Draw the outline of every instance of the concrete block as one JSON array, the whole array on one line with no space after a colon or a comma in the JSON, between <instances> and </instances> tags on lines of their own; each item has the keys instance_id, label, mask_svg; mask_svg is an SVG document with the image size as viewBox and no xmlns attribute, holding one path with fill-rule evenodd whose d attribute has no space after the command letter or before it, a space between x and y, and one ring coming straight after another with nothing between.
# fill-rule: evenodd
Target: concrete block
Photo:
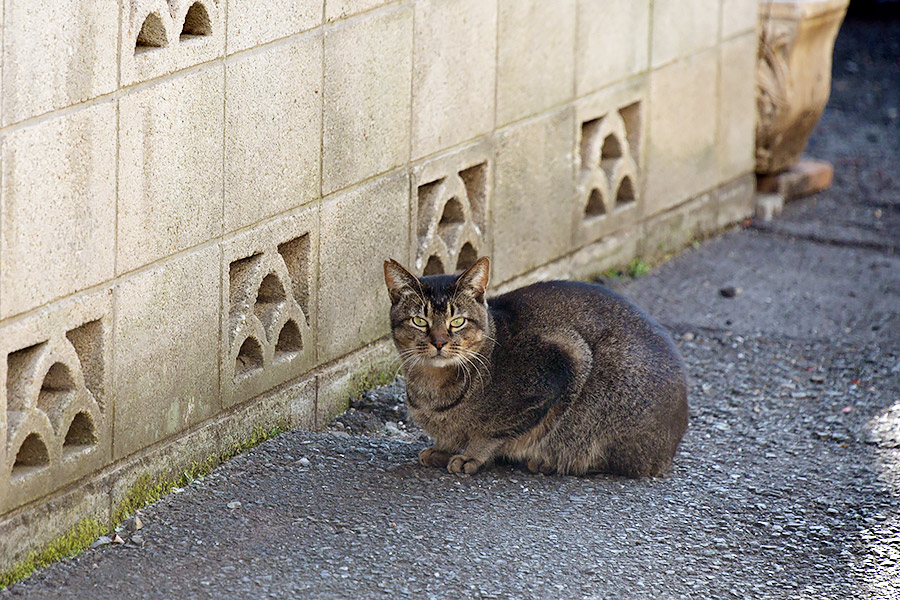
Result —
<instances>
[{"instance_id":1,"label":"concrete block","mask_svg":"<svg viewBox=\"0 0 900 600\"><path fill-rule=\"evenodd\" d=\"M350 400L369 388L385 374L392 376L398 372L399 362L396 356L396 349L391 339L382 339L338 360L333 364L328 366L317 376L318 386L316 413L316 429L321 430L349 407Z\"/></svg>"},{"instance_id":2,"label":"concrete block","mask_svg":"<svg viewBox=\"0 0 900 600\"><path fill-rule=\"evenodd\" d=\"M157 77L195 65L222 57L225 49L224 3L215 0L132 0L122 10L122 39L119 51L121 85L125 86Z\"/></svg>"},{"instance_id":3,"label":"concrete block","mask_svg":"<svg viewBox=\"0 0 900 600\"><path fill-rule=\"evenodd\" d=\"M748 174L718 187L714 193L717 210L716 231L721 230L736 223L741 222L754 214L755 207L756 177L752 174Z\"/></svg>"},{"instance_id":4,"label":"concrete block","mask_svg":"<svg viewBox=\"0 0 900 600\"><path fill-rule=\"evenodd\" d=\"M2 141L2 200L0 212L0 319L7 318L113 277L115 228L115 189L116 115L114 102L104 102L9 133Z\"/></svg>"},{"instance_id":5,"label":"concrete block","mask_svg":"<svg viewBox=\"0 0 900 600\"><path fill-rule=\"evenodd\" d=\"M321 125L322 99L321 86L322 64L321 34L317 32L286 44L273 47L228 61L226 68L225 146L225 231L231 231L309 202L318 196L320 184Z\"/></svg>"},{"instance_id":6,"label":"concrete block","mask_svg":"<svg viewBox=\"0 0 900 600\"><path fill-rule=\"evenodd\" d=\"M495 192L492 212L493 248L494 257L492 279L498 284L569 252L572 236L572 216L575 197L574 164L574 110L567 108L502 130L497 135Z\"/></svg>"},{"instance_id":7,"label":"concrete block","mask_svg":"<svg viewBox=\"0 0 900 600\"><path fill-rule=\"evenodd\" d=\"M721 38L724 40L743 33L752 32L755 36L758 20L758 15L760 3L759 0L722 0L721 33Z\"/></svg>"},{"instance_id":8,"label":"concrete block","mask_svg":"<svg viewBox=\"0 0 900 600\"><path fill-rule=\"evenodd\" d=\"M494 126L496 58L497 3L480 0L421 0L416 3L415 26L415 64L413 68L412 158L417 159L492 131Z\"/></svg>"},{"instance_id":9,"label":"concrete block","mask_svg":"<svg viewBox=\"0 0 900 600\"><path fill-rule=\"evenodd\" d=\"M614 232L635 226L643 213L643 189L644 179L642 153L646 144L647 77L632 79L584 98L576 104L575 159L577 197L573 207L573 247L582 247Z\"/></svg>"},{"instance_id":10,"label":"concrete block","mask_svg":"<svg viewBox=\"0 0 900 600\"><path fill-rule=\"evenodd\" d=\"M542 265L532 270L496 285L492 284L490 290L489 296L495 296L542 281L559 280L571 280L570 261L569 255Z\"/></svg>"},{"instance_id":11,"label":"concrete block","mask_svg":"<svg viewBox=\"0 0 900 600\"><path fill-rule=\"evenodd\" d=\"M228 46L227 50L229 54L250 48L314 28L320 25L322 21L323 0L285 0L261 2L254 0L228 0Z\"/></svg>"},{"instance_id":12,"label":"concrete block","mask_svg":"<svg viewBox=\"0 0 900 600\"><path fill-rule=\"evenodd\" d=\"M26 0L9 0L6 4L3 37L2 126L111 92L117 88L116 60L119 23L119 7L116 0L98 0L94 3L77 0L63 0L37 3Z\"/></svg>"},{"instance_id":13,"label":"concrete block","mask_svg":"<svg viewBox=\"0 0 900 600\"><path fill-rule=\"evenodd\" d=\"M130 498L138 499L142 490L152 487L155 483L178 480L186 470L196 465L207 464L211 458L217 458L221 452L218 435L219 423L209 422L194 430L144 452L139 453L120 463L106 476L109 486L110 509L112 518L124 516L121 512L123 502Z\"/></svg>"},{"instance_id":14,"label":"concrete block","mask_svg":"<svg viewBox=\"0 0 900 600\"><path fill-rule=\"evenodd\" d=\"M267 394L243 404L228 412L216 421L219 452L227 452L234 449L253 435L255 431L262 430L268 432L276 428L286 430L290 428L290 407L289 398L282 394Z\"/></svg>"},{"instance_id":15,"label":"concrete block","mask_svg":"<svg viewBox=\"0 0 900 600\"><path fill-rule=\"evenodd\" d=\"M638 256L649 262L656 262L681 250L696 240L704 238L716 231L717 211L717 204L713 193L705 193L674 209L656 216L644 222L639 247Z\"/></svg>"},{"instance_id":16,"label":"concrete block","mask_svg":"<svg viewBox=\"0 0 900 600\"><path fill-rule=\"evenodd\" d=\"M651 66L655 68L714 46L719 42L720 0L654 0L653 5L651 35Z\"/></svg>"},{"instance_id":17,"label":"concrete block","mask_svg":"<svg viewBox=\"0 0 900 600\"><path fill-rule=\"evenodd\" d=\"M393 0L325 0L325 18L326 22L331 22L379 7L392 1Z\"/></svg>"},{"instance_id":18,"label":"concrete block","mask_svg":"<svg viewBox=\"0 0 900 600\"><path fill-rule=\"evenodd\" d=\"M393 10L381 11L339 23L325 31L325 91L322 172L323 193L327 194L405 163L409 160L410 81L412 65L412 9L406 5Z\"/></svg>"},{"instance_id":19,"label":"concrete block","mask_svg":"<svg viewBox=\"0 0 900 600\"><path fill-rule=\"evenodd\" d=\"M599 2L592 0L579 0L576 47L576 94L580 96L593 92L622 79L647 70L649 61L650 0L606 0Z\"/></svg>"},{"instance_id":20,"label":"concrete block","mask_svg":"<svg viewBox=\"0 0 900 600\"><path fill-rule=\"evenodd\" d=\"M45 495L107 464L110 459L111 439L110 430L112 393L112 290L104 291L66 301L0 327L0 389L4 392L0 422L5 430L0 442L0 514Z\"/></svg>"},{"instance_id":21,"label":"concrete block","mask_svg":"<svg viewBox=\"0 0 900 600\"><path fill-rule=\"evenodd\" d=\"M718 51L714 49L653 71L650 76L649 142L646 157L645 214L650 215L674 206L711 188L717 183L716 162L717 69Z\"/></svg>"},{"instance_id":22,"label":"concrete block","mask_svg":"<svg viewBox=\"0 0 900 600\"><path fill-rule=\"evenodd\" d=\"M497 127L539 113L571 100L574 95L576 0L558 0L552 3L539 0L500 0L498 17L497 80Z\"/></svg>"},{"instance_id":23,"label":"concrete block","mask_svg":"<svg viewBox=\"0 0 900 600\"><path fill-rule=\"evenodd\" d=\"M214 348L219 347L220 257L219 247L208 247L201 250L181 255L121 280L116 293L115 339L117 348L115 363L117 399L113 454L117 459L171 436L207 418L219 409L218 362Z\"/></svg>"},{"instance_id":24,"label":"concrete block","mask_svg":"<svg viewBox=\"0 0 900 600\"><path fill-rule=\"evenodd\" d=\"M197 245L221 234L223 202L222 177L224 110L222 99L224 91L224 67L214 67L183 77L170 80L122 97L120 101L119 134L119 155L118 248L117 269L119 273L127 272L175 252Z\"/></svg>"},{"instance_id":25,"label":"concrete block","mask_svg":"<svg viewBox=\"0 0 900 600\"><path fill-rule=\"evenodd\" d=\"M627 231L606 236L601 240L585 247L573 253L570 259L570 270L572 278L579 280L590 280L612 269L626 265L639 254L639 236L631 231Z\"/></svg>"},{"instance_id":26,"label":"concrete block","mask_svg":"<svg viewBox=\"0 0 900 600\"><path fill-rule=\"evenodd\" d=\"M220 387L223 405L227 407L246 400L310 370L316 363L316 296L319 206L316 204L296 211L233 237L222 242L223 258L222 268L221 379Z\"/></svg>"},{"instance_id":27,"label":"concrete block","mask_svg":"<svg viewBox=\"0 0 900 600\"><path fill-rule=\"evenodd\" d=\"M412 169L411 190L411 203L412 221L415 225L410 247L415 249L415 263L410 268L418 274L452 273L470 267L479 256L492 255L489 231L490 200L493 195L493 142L489 138L455 151L419 164Z\"/></svg>"},{"instance_id":28,"label":"concrete block","mask_svg":"<svg viewBox=\"0 0 900 600\"><path fill-rule=\"evenodd\" d=\"M716 158L719 177L725 180L755 171L755 160L757 109L757 94L756 81L758 41L755 32L723 42L720 47L720 68L718 127Z\"/></svg>"},{"instance_id":29,"label":"concrete block","mask_svg":"<svg viewBox=\"0 0 900 600\"><path fill-rule=\"evenodd\" d=\"M0 572L5 572L26 559L31 552L40 550L50 541L63 535L71 530L83 519L92 519L104 526L108 524L110 512L110 499L108 482L103 478L95 478L80 482L78 486L72 488L67 492L40 503L33 504L0 517Z\"/></svg>"},{"instance_id":30,"label":"concrete block","mask_svg":"<svg viewBox=\"0 0 900 600\"><path fill-rule=\"evenodd\" d=\"M320 246L318 314L318 361L323 364L387 334L389 330L388 314L390 303L383 277L382 262L391 257L408 266L411 256L409 245L409 178L404 169L381 177L325 200L322 206L320 237L328 242Z\"/></svg>"}]
</instances>

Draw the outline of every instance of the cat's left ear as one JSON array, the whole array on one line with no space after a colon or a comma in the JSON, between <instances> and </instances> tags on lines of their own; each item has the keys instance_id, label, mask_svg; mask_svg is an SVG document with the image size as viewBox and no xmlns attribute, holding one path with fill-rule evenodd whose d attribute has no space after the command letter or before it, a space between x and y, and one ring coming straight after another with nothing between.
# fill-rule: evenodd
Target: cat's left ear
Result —
<instances>
[{"instance_id":1,"label":"cat's left ear","mask_svg":"<svg viewBox=\"0 0 900 600\"><path fill-rule=\"evenodd\" d=\"M490 268L490 262L489 258L485 256L478 259L475 263L459 276L457 287L460 291L469 291L475 298L479 302L483 302L485 292L489 282Z\"/></svg>"},{"instance_id":2,"label":"cat's left ear","mask_svg":"<svg viewBox=\"0 0 900 600\"><path fill-rule=\"evenodd\" d=\"M419 285L417 278L406 270L401 264L392 259L390 259L384 262L384 274L386 283L392 303L396 303L403 295L417 293L416 290Z\"/></svg>"}]
</instances>

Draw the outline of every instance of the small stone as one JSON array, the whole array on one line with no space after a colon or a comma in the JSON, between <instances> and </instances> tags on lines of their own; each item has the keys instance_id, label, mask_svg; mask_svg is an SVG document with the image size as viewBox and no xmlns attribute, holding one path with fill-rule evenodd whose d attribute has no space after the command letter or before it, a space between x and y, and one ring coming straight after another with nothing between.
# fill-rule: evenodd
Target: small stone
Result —
<instances>
[{"instance_id":1,"label":"small stone","mask_svg":"<svg viewBox=\"0 0 900 600\"><path fill-rule=\"evenodd\" d=\"M687 332L682 335L682 340L687 341L693 341L695 338L695 334L691 332Z\"/></svg>"},{"instance_id":2,"label":"small stone","mask_svg":"<svg viewBox=\"0 0 900 600\"><path fill-rule=\"evenodd\" d=\"M112 543L122 545L125 543L124 539L117 534L112 538Z\"/></svg>"},{"instance_id":3,"label":"small stone","mask_svg":"<svg viewBox=\"0 0 900 600\"><path fill-rule=\"evenodd\" d=\"M298 464L302 467L308 467L310 464L309 458L303 457L299 459Z\"/></svg>"},{"instance_id":4,"label":"small stone","mask_svg":"<svg viewBox=\"0 0 900 600\"><path fill-rule=\"evenodd\" d=\"M137 531L142 529L143 528L143 524L141 520L138 516L134 516L134 530Z\"/></svg>"},{"instance_id":5,"label":"small stone","mask_svg":"<svg viewBox=\"0 0 900 600\"><path fill-rule=\"evenodd\" d=\"M241 508L242 504L240 502L236 501L232 501L232 502L227 503L227 508L232 509L236 509Z\"/></svg>"},{"instance_id":6,"label":"small stone","mask_svg":"<svg viewBox=\"0 0 900 600\"><path fill-rule=\"evenodd\" d=\"M130 541L135 544L139 544L137 545L143 544L143 540L144 541L142 536L138 534L136 534L131 537Z\"/></svg>"},{"instance_id":7,"label":"small stone","mask_svg":"<svg viewBox=\"0 0 900 600\"><path fill-rule=\"evenodd\" d=\"M91 544L90 548L93 549L98 547L107 545L112 543L112 539L108 536L100 536L96 541Z\"/></svg>"},{"instance_id":8,"label":"small stone","mask_svg":"<svg viewBox=\"0 0 900 600\"><path fill-rule=\"evenodd\" d=\"M809 378L811 382L818 383L824 383L826 379L824 375L818 374L814 374L809 377Z\"/></svg>"},{"instance_id":9,"label":"small stone","mask_svg":"<svg viewBox=\"0 0 900 600\"><path fill-rule=\"evenodd\" d=\"M732 298L737 296L741 294L743 290L741 288L733 286L725 286L719 290L719 294L723 297L728 298Z\"/></svg>"}]
</instances>

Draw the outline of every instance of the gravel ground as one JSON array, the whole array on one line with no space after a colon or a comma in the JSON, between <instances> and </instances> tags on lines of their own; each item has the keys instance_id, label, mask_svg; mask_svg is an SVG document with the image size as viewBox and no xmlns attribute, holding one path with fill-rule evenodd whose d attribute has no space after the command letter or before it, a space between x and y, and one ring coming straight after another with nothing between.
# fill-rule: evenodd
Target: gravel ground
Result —
<instances>
[{"instance_id":1,"label":"gravel ground","mask_svg":"<svg viewBox=\"0 0 900 600\"><path fill-rule=\"evenodd\" d=\"M900 261L900 122L893 108L900 108L900 20L876 23L852 17L837 42L833 99L810 146L810 154L836 163L835 187L817 197L788 205L783 219L722 236L674 259L645 278L620 282L621 289L672 329L688 365L692 382L690 427L670 475L642 480L545 476L502 465L469 477L417 466L415 456L427 443L416 426L406 423L402 380L362 396L328 433L288 432L225 464L209 476L141 511L142 530L120 532L127 544L102 546L50 567L0 593L0 598L211 598L244 597L307 598L611 598L898 599L900 595ZM733 286L732 298L719 292Z\"/></svg>"}]
</instances>

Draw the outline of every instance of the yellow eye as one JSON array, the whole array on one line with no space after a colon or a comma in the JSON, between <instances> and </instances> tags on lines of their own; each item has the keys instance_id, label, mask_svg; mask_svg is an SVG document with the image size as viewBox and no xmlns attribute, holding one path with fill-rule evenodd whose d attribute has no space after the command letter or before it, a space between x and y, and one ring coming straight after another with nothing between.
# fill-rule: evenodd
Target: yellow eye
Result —
<instances>
[{"instance_id":1,"label":"yellow eye","mask_svg":"<svg viewBox=\"0 0 900 600\"><path fill-rule=\"evenodd\" d=\"M462 327L465 323L466 319L462 317L458 317L450 321L450 326L456 328Z\"/></svg>"},{"instance_id":2,"label":"yellow eye","mask_svg":"<svg viewBox=\"0 0 900 600\"><path fill-rule=\"evenodd\" d=\"M418 327L423 328L427 327L428 323L425 319L417 316L411 319L413 324Z\"/></svg>"}]
</instances>

